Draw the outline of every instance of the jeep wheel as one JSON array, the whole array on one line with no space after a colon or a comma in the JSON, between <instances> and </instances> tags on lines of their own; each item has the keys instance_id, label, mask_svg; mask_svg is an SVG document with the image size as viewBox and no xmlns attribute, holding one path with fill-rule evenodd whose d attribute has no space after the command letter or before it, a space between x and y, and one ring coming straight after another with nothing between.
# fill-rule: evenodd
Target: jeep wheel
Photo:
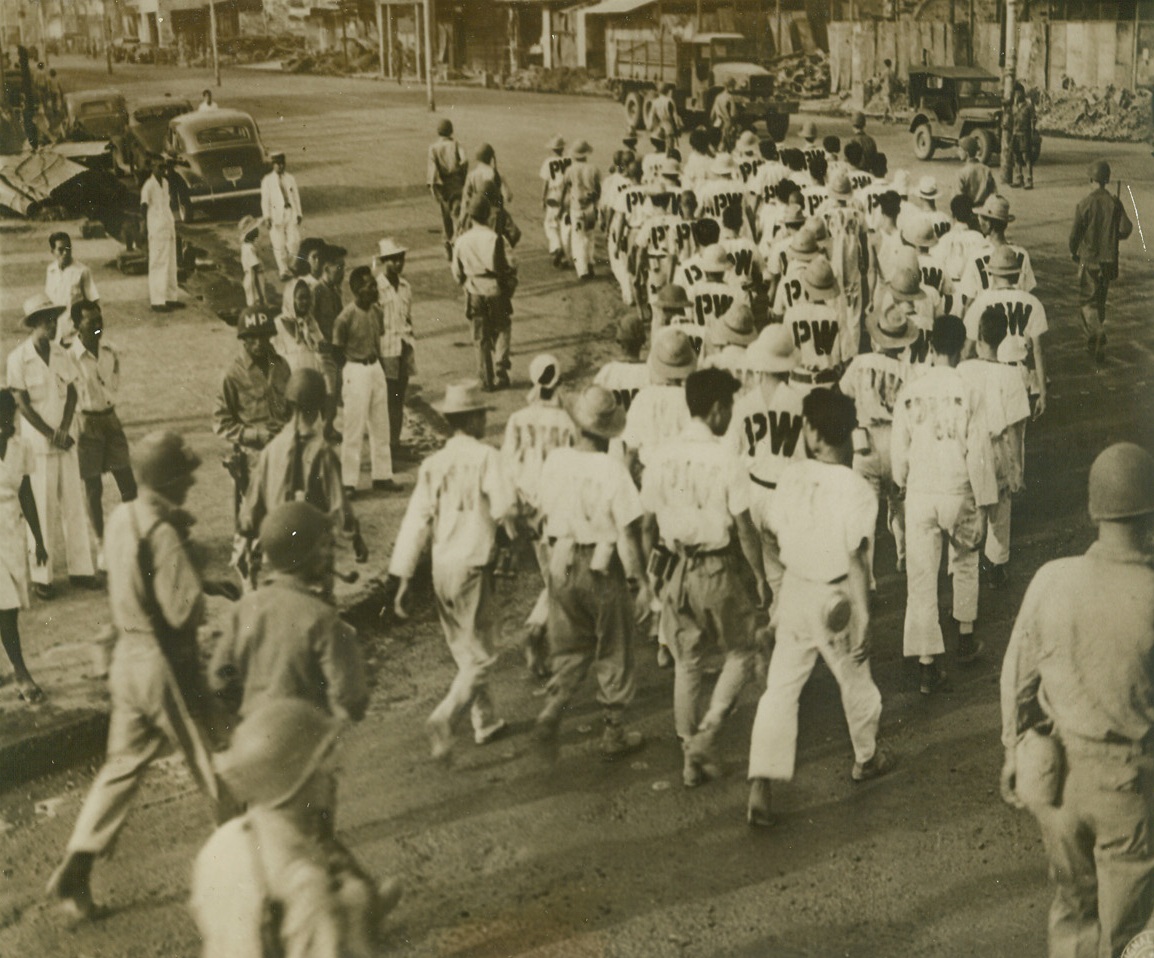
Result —
<instances>
[{"instance_id":1,"label":"jeep wheel","mask_svg":"<svg viewBox=\"0 0 1154 958\"><path fill-rule=\"evenodd\" d=\"M975 158L981 163L987 165L991 164L999 150L999 145L993 133L987 129L978 129L975 134L978 144L978 150Z\"/></svg>"},{"instance_id":2,"label":"jeep wheel","mask_svg":"<svg viewBox=\"0 0 1154 958\"><path fill-rule=\"evenodd\" d=\"M935 142L929 124L922 123L918 125L914 132L914 153L917 159L927 161L932 159L935 151Z\"/></svg>"},{"instance_id":3,"label":"jeep wheel","mask_svg":"<svg viewBox=\"0 0 1154 958\"><path fill-rule=\"evenodd\" d=\"M623 102L627 123L628 129L639 129L643 120L643 103L641 93L634 91L627 94Z\"/></svg>"}]
</instances>

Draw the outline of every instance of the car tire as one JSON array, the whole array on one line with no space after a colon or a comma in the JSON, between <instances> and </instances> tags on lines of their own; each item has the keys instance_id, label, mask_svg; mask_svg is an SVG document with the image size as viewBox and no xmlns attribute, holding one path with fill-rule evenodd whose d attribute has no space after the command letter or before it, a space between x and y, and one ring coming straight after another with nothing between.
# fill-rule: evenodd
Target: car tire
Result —
<instances>
[{"instance_id":1,"label":"car tire","mask_svg":"<svg viewBox=\"0 0 1154 958\"><path fill-rule=\"evenodd\" d=\"M914 131L914 145L913 150L916 158L923 161L927 161L933 158L936 146L930 125L925 122L917 126Z\"/></svg>"},{"instance_id":2,"label":"car tire","mask_svg":"<svg viewBox=\"0 0 1154 958\"><path fill-rule=\"evenodd\" d=\"M643 99L641 94L636 91L632 91L625 96L623 103L628 128L632 130L640 128L643 122Z\"/></svg>"},{"instance_id":3,"label":"car tire","mask_svg":"<svg viewBox=\"0 0 1154 958\"><path fill-rule=\"evenodd\" d=\"M978 129L975 134L978 144L978 150L976 158L981 164L990 165L999 151L999 145L993 133L987 129Z\"/></svg>"}]
</instances>

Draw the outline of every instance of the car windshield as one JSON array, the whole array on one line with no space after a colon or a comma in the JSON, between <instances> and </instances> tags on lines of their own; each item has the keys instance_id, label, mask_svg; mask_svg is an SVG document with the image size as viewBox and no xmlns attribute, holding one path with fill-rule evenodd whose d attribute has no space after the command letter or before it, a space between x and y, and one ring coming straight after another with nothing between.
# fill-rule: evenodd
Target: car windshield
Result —
<instances>
[{"instance_id":1,"label":"car windshield","mask_svg":"<svg viewBox=\"0 0 1154 958\"><path fill-rule=\"evenodd\" d=\"M138 109L133 113L133 117L137 122L166 121L189 111L189 106L185 103L175 103L156 106L151 106Z\"/></svg>"},{"instance_id":2,"label":"car windshield","mask_svg":"<svg viewBox=\"0 0 1154 958\"><path fill-rule=\"evenodd\" d=\"M995 100L999 99L995 84L997 81L968 80L960 80L958 84L958 94L960 99L971 100Z\"/></svg>"},{"instance_id":3,"label":"car windshield","mask_svg":"<svg viewBox=\"0 0 1154 958\"><path fill-rule=\"evenodd\" d=\"M202 147L213 147L225 145L235 145L250 144L255 141L254 131L248 125L238 124L215 126L197 131L195 135L197 144Z\"/></svg>"},{"instance_id":4,"label":"car windshield","mask_svg":"<svg viewBox=\"0 0 1154 958\"><path fill-rule=\"evenodd\" d=\"M744 38L733 38L729 39L713 40L710 45L710 58L716 61L735 60L747 61L756 59L755 45L750 41Z\"/></svg>"},{"instance_id":5,"label":"car windshield","mask_svg":"<svg viewBox=\"0 0 1154 958\"><path fill-rule=\"evenodd\" d=\"M78 109L78 116L84 116L114 114L119 112L116 103L112 101L99 100L80 103Z\"/></svg>"}]
</instances>

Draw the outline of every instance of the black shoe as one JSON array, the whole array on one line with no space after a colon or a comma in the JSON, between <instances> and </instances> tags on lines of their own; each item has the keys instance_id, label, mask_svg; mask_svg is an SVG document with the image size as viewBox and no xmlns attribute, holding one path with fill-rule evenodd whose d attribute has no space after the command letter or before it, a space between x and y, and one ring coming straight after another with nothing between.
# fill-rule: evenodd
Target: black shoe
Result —
<instances>
[{"instance_id":1,"label":"black shoe","mask_svg":"<svg viewBox=\"0 0 1154 958\"><path fill-rule=\"evenodd\" d=\"M956 656L957 661L962 664L969 664L977 660L984 648L984 644L971 633L960 634L959 639L958 650Z\"/></svg>"},{"instance_id":2,"label":"black shoe","mask_svg":"<svg viewBox=\"0 0 1154 958\"><path fill-rule=\"evenodd\" d=\"M378 479L372 481L372 488L377 491L394 492L402 491L403 487L391 479Z\"/></svg>"},{"instance_id":3,"label":"black shoe","mask_svg":"<svg viewBox=\"0 0 1154 958\"><path fill-rule=\"evenodd\" d=\"M747 808L747 821L750 826L768 828L776 824L777 820L772 811L770 780L762 778L753 778L750 784L750 793Z\"/></svg>"},{"instance_id":4,"label":"black shoe","mask_svg":"<svg viewBox=\"0 0 1154 958\"><path fill-rule=\"evenodd\" d=\"M939 692L949 692L953 690L949 682L946 673L940 667L937 662L930 664L920 664L920 693L927 696Z\"/></svg>"},{"instance_id":5,"label":"black shoe","mask_svg":"<svg viewBox=\"0 0 1154 958\"><path fill-rule=\"evenodd\" d=\"M41 601L51 601L55 596L55 591L53 586L45 583L33 583L33 589L35 594Z\"/></svg>"},{"instance_id":6,"label":"black shoe","mask_svg":"<svg viewBox=\"0 0 1154 958\"><path fill-rule=\"evenodd\" d=\"M80 588L84 588L92 590L100 590L103 586L99 576L93 575L89 576L69 576L69 581L72 586Z\"/></svg>"},{"instance_id":7,"label":"black shoe","mask_svg":"<svg viewBox=\"0 0 1154 958\"><path fill-rule=\"evenodd\" d=\"M171 310L177 310L186 308L187 304L181 301L177 301L167 301L165 305Z\"/></svg>"},{"instance_id":8,"label":"black shoe","mask_svg":"<svg viewBox=\"0 0 1154 958\"><path fill-rule=\"evenodd\" d=\"M1006 562L1001 564L991 564L988 570L987 579L988 586L993 590L999 590L1005 587L1008 582L1008 571Z\"/></svg>"},{"instance_id":9,"label":"black shoe","mask_svg":"<svg viewBox=\"0 0 1154 958\"><path fill-rule=\"evenodd\" d=\"M881 776L893 768L893 760L883 751L878 749L873 757L868 762L862 763L855 762L851 774L852 780L858 783L868 781Z\"/></svg>"},{"instance_id":10,"label":"black shoe","mask_svg":"<svg viewBox=\"0 0 1154 958\"><path fill-rule=\"evenodd\" d=\"M495 389L500 390L509 389L511 386L510 378L506 375L501 375L496 378Z\"/></svg>"},{"instance_id":11,"label":"black shoe","mask_svg":"<svg viewBox=\"0 0 1154 958\"><path fill-rule=\"evenodd\" d=\"M155 313L166 313L171 312L171 307L167 304L159 305L153 304L151 307L151 311Z\"/></svg>"}]
</instances>

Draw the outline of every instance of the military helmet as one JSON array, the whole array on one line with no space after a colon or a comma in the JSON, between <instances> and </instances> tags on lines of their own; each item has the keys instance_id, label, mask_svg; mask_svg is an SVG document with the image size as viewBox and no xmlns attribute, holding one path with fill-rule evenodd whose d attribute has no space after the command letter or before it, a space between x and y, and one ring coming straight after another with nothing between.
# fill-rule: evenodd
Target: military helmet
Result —
<instances>
[{"instance_id":1,"label":"military helmet","mask_svg":"<svg viewBox=\"0 0 1154 958\"><path fill-rule=\"evenodd\" d=\"M292 572L300 567L313 556L316 549L332 531L329 517L309 503L294 501L276 506L265 518L260 527L260 541L265 558L274 569L284 572Z\"/></svg>"},{"instance_id":2,"label":"military helmet","mask_svg":"<svg viewBox=\"0 0 1154 958\"><path fill-rule=\"evenodd\" d=\"M1154 513L1154 458L1144 448L1132 443L1118 443L1107 447L1095 460L1089 473L1089 513L1095 522L1132 518Z\"/></svg>"},{"instance_id":3,"label":"military helmet","mask_svg":"<svg viewBox=\"0 0 1154 958\"><path fill-rule=\"evenodd\" d=\"M276 334L276 327L275 323L266 307L260 306L249 306L242 311L237 321L237 336L241 339L271 337Z\"/></svg>"},{"instance_id":4,"label":"military helmet","mask_svg":"<svg viewBox=\"0 0 1154 958\"><path fill-rule=\"evenodd\" d=\"M190 475L200 466L201 458L185 444L183 437L172 431L155 431L148 434L135 444L133 454L136 475L142 486L161 491L175 481Z\"/></svg>"}]
</instances>

